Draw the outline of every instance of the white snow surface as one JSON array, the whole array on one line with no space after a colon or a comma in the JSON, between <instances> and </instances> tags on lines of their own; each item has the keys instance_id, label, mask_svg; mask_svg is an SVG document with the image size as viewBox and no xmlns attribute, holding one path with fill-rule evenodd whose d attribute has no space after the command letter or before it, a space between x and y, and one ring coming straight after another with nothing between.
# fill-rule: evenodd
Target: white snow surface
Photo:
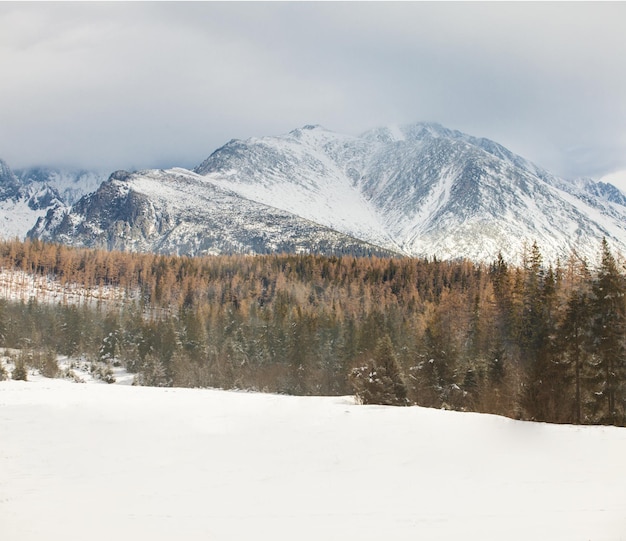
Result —
<instances>
[{"instance_id":1,"label":"white snow surface","mask_svg":"<svg viewBox=\"0 0 626 541\"><path fill-rule=\"evenodd\" d=\"M351 397L295 397L198 389L146 388L117 385L76 384L63 380L36 378L30 382L0 381L0 527L3 539L14 541L54 541L136 539L318 541L323 540L481 540L620 541L626 538L626 429L611 427L581 427L521 422L490 415L449 412L416 407L400 408L355 405Z\"/></svg>"}]
</instances>

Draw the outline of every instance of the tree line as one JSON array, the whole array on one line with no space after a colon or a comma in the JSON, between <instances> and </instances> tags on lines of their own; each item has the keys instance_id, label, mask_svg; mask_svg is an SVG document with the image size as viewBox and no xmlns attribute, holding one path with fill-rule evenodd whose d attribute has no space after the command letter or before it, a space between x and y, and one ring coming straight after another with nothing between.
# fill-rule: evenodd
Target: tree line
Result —
<instances>
[{"instance_id":1,"label":"tree line","mask_svg":"<svg viewBox=\"0 0 626 541\"><path fill-rule=\"evenodd\" d=\"M137 384L233 388L304 395L331 395L356 394L363 403L404 404L494 413L517 418L561 423L626 424L626 310L624 265L605 240L598 242L598 262L590 262L575 255L547 266L536 243L526 250L521 266L510 266L500 255L492 264L407 258L293 255L185 257L79 249L29 240L0 242L0 267L51 277L63 283L89 288L111 286L126 290L128 301L120 305L80 306L68 303L0 301L0 346L37 349L83 358L106 365L121 364L134 373Z\"/></svg>"}]
</instances>

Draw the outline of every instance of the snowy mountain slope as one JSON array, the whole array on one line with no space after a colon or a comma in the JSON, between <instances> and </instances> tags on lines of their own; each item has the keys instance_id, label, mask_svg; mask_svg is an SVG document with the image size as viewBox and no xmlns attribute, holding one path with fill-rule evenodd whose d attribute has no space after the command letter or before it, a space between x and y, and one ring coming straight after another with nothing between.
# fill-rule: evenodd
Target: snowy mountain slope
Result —
<instances>
[{"instance_id":1,"label":"snowy mountain slope","mask_svg":"<svg viewBox=\"0 0 626 541\"><path fill-rule=\"evenodd\" d=\"M302 252L376 254L386 253L377 247L336 232L283 211L249 200L209 183L204 177L183 169L141 171L137 173L116 172L94 193L79 200L71 209L59 208L52 210L29 232L29 236L73 245L137 251L193 255L227 253L263 253Z\"/></svg>"},{"instance_id":2,"label":"snowy mountain slope","mask_svg":"<svg viewBox=\"0 0 626 541\"><path fill-rule=\"evenodd\" d=\"M200 541L256 539L278 541L360 540L517 541L620 541L626 534L626 429L614 427L573 426L523 422L493 416L410 407L357 406L351 397L295 397L210 390L136 387L127 385L81 384L43 378L30 382L0 381L0 522L4 538L18 541L139 539Z\"/></svg>"},{"instance_id":3,"label":"snowy mountain slope","mask_svg":"<svg viewBox=\"0 0 626 541\"><path fill-rule=\"evenodd\" d=\"M360 145L363 151L355 152L354 148L360 142L352 137L332 133L318 126L306 126L283 136L230 142L214 153L194 171L205 176L215 185L234 191L249 199L273 206L345 233L391 249L398 248L385 231L376 212L367 201L354 187L355 175L363 167L362 160L370 145Z\"/></svg>"},{"instance_id":4,"label":"snowy mountain slope","mask_svg":"<svg viewBox=\"0 0 626 541\"><path fill-rule=\"evenodd\" d=\"M618 188L622 193L626 193L626 170L620 170L606 175L599 179L599 182L608 184Z\"/></svg>"},{"instance_id":5,"label":"snowy mountain slope","mask_svg":"<svg viewBox=\"0 0 626 541\"><path fill-rule=\"evenodd\" d=\"M17 200L12 199L0 200L0 238L5 240L17 238L23 240L29 230L38 219L46 214L46 209L33 209L28 205L28 200L22 199Z\"/></svg>"},{"instance_id":6,"label":"snowy mountain slope","mask_svg":"<svg viewBox=\"0 0 626 541\"><path fill-rule=\"evenodd\" d=\"M65 170L40 167L13 171L6 163L0 160L0 238L18 238L23 239L39 218L45 216L48 210L60 206L69 206L85 195L94 191L107 178L100 173L81 170Z\"/></svg>"},{"instance_id":7,"label":"snowy mountain slope","mask_svg":"<svg viewBox=\"0 0 626 541\"><path fill-rule=\"evenodd\" d=\"M0 160L0 198L5 199L15 197L18 195L21 184L19 180L14 173L4 161Z\"/></svg>"},{"instance_id":8,"label":"snowy mountain slope","mask_svg":"<svg viewBox=\"0 0 626 541\"><path fill-rule=\"evenodd\" d=\"M54 188L46 184L22 180L12 171L6 163L0 160L0 238L8 239L17 237L23 239L35 221L46 213L48 209L63 204L60 196Z\"/></svg>"},{"instance_id":9,"label":"snowy mountain slope","mask_svg":"<svg viewBox=\"0 0 626 541\"><path fill-rule=\"evenodd\" d=\"M436 124L422 124L376 129L357 137L335 134L318 126L306 126L282 136L233 141L216 151L195 170L211 183L356 236L414 256L435 255L441 258L467 257L478 260L492 260L500 250L508 258L519 256L524 246L536 240L550 257L565 256L575 247L579 253L591 256L597 253L599 239L605 235L620 251L626 251L626 198L612 186L591 181L574 183L556 177L494 142L447 129Z\"/></svg>"},{"instance_id":10,"label":"snowy mountain slope","mask_svg":"<svg viewBox=\"0 0 626 541\"><path fill-rule=\"evenodd\" d=\"M564 255L573 247L585 247L588 254L596 252L598 239L616 230L626 240L622 223L598 218L599 208L590 210L587 203L546 182L532 171L517 165L520 161L499 157L461 140L428 136L420 141L421 146L400 150L405 155L412 150L409 161L398 155L394 162L401 164L386 190L377 194L375 202L387 218L387 226L395 238L401 239L401 247L412 254L424 254L435 247L439 257L453 257L460 252L476 259L491 259L500 249L509 258L522 252L524 242L536 240L547 253ZM386 160L378 162L370 174L373 187L384 185L378 180L388 172L391 164Z\"/></svg>"},{"instance_id":11,"label":"snowy mountain slope","mask_svg":"<svg viewBox=\"0 0 626 541\"><path fill-rule=\"evenodd\" d=\"M15 171L15 175L25 184L36 184L49 186L55 190L64 204L71 205L77 201L82 197L95 191L108 176L101 172L76 169L64 169L41 167L36 167L25 169L19 169Z\"/></svg>"}]
</instances>

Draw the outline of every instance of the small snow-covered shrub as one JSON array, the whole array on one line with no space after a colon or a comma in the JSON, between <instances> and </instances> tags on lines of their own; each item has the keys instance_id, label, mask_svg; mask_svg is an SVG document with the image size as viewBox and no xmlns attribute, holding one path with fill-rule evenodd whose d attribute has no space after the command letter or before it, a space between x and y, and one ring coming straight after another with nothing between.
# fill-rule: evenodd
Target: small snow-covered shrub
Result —
<instances>
[{"instance_id":1,"label":"small snow-covered shrub","mask_svg":"<svg viewBox=\"0 0 626 541\"><path fill-rule=\"evenodd\" d=\"M99 362L92 362L90 371L94 377L103 381L110 384L117 382L112 369L109 365Z\"/></svg>"},{"instance_id":2,"label":"small snow-covered shrub","mask_svg":"<svg viewBox=\"0 0 626 541\"><path fill-rule=\"evenodd\" d=\"M26 365L23 359L20 358L15 361L15 366L12 372L12 379L14 380L27 381L28 377L28 373Z\"/></svg>"},{"instance_id":3,"label":"small snow-covered shrub","mask_svg":"<svg viewBox=\"0 0 626 541\"><path fill-rule=\"evenodd\" d=\"M106 383L111 384L116 382L116 379L114 375L113 371L111 367L107 366L101 373L101 375L100 379Z\"/></svg>"},{"instance_id":4,"label":"small snow-covered shrub","mask_svg":"<svg viewBox=\"0 0 626 541\"><path fill-rule=\"evenodd\" d=\"M85 383L85 380L76 373L73 368L69 367L66 367L61 373L61 377L65 379L70 379L74 381L76 383Z\"/></svg>"}]
</instances>

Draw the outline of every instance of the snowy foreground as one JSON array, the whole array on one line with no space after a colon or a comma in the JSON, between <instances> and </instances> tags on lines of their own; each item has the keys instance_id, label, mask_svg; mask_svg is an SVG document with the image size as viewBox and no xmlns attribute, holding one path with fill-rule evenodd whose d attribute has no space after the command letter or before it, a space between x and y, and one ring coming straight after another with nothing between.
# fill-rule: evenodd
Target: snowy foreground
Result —
<instances>
[{"instance_id":1,"label":"snowy foreground","mask_svg":"<svg viewBox=\"0 0 626 541\"><path fill-rule=\"evenodd\" d=\"M422 409L356 406L350 398L305 398L206 390L139 388L126 385L82 384L39 378L31 382L0 381L0 537L8 541L131 540L266 540L270 541L375 540L550 540L626 540L626 429L607 427L574 427L519 422L493 416Z\"/></svg>"}]
</instances>

